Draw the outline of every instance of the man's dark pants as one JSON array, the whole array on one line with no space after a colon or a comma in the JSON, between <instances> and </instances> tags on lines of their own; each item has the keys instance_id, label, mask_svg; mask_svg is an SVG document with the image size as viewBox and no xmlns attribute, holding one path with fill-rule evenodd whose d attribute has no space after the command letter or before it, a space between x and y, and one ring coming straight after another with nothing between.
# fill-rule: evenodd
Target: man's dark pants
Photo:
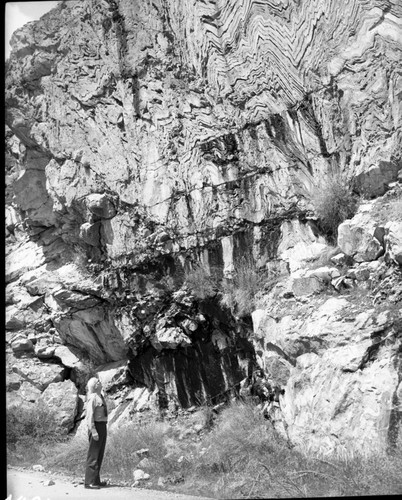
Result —
<instances>
[{"instance_id":1,"label":"man's dark pants","mask_svg":"<svg viewBox=\"0 0 402 500\"><path fill-rule=\"evenodd\" d=\"M85 478L85 485L100 485L100 470L102 463L105 449L107 433L107 422L95 422L95 427L99 436L98 440L94 439L91 431L88 431L89 443L89 447L87 456Z\"/></svg>"}]
</instances>

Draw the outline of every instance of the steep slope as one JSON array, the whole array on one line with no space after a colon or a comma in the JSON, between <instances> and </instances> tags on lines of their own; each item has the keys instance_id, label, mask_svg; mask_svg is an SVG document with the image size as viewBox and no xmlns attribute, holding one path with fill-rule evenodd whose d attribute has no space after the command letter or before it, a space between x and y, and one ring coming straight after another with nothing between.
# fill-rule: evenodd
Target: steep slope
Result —
<instances>
[{"instance_id":1,"label":"steep slope","mask_svg":"<svg viewBox=\"0 0 402 500\"><path fill-rule=\"evenodd\" d=\"M401 91L402 7L397 0L246 1L144 0L70 0L13 34L13 51L6 67L7 177L7 322L10 363L17 390L24 381L39 387L31 372L38 359L60 367L59 379L48 378L32 401L41 399L45 388L72 379L80 393L91 366L102 369L116 408L116 420L143 405L143 391L165 409L175 402L186 407L206 401L218 402L236 388L256 363L250 316L238 317L212 297L200 299L182 284L197 262L230 281L245 256L258 268L288 274L303 268L303 259L316 257L328 245L314 210L314 197L334 174L353 184L356 193L371 198L382 197L397 180L401 165ZM352 229L340 234L339 247L356 262L382 259L392 271L400 266L400 228L396 217L391 228L374 218L376 228L374 257L353 247ZM397 364L398 317L386 326L396 332L391 363ZM394 394L398 385L397 367L383 390ZM292 355L292 367L300 354L317 353L311 346ZM290 409L284 418L294 428L294 416Z\"/></svg>"}]
</instances>

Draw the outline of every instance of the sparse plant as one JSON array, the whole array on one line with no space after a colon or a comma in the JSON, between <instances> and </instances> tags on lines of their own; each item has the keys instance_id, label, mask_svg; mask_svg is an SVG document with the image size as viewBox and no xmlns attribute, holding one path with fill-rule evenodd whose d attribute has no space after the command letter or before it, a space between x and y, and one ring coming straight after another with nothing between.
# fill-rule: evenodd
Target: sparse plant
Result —
<instances>
[{"instance_id":1,"label":"sparse plant","mask_svg":"<svg viewBox=\"0 0 402 500\"><path fill-rule=\"evenodd\" d=\"M26 405L12 406L6 409L6 434L7 446L11 460L14 458L26 460L34 459L40 455L40 448L44 445L54 444L55 442L59 442L63 439L60 435L60 431L56 416L48 407L40 403L34 404L30 403L32 408Z\"/></svg>"},{"instance_id":2,"label":"sparse plant","mask_svg":"<svg viewBox=\"0 0 402 500\"><path fill-rule=\"evenodd\" d=\"M330 241L336 241L338 226L345 220L352 217L356 213L357 203L358 201L346 179L341 175L330 175L315 191L312 196L312 202L314 207L315 213L318 218L318 225Z\"/></svg>"},{"instance_id":3,"label":"sparse plant","mask_svg":"<svg viewBox=\"0 0 402 500\"><path fill-rule=\"evenodd\" d=\"M185 275L184 282L192 294L197 298L202 300L217 295L219 288L219 273L217 268L212 266L209 268L201 263L197 263L192 270L186 272Z\"/></svg>"},{"instance_id":4,"label":"sparse plant","mask_svg":"<svg viewBox=\"0 0 402 500\"><path fill-rule=\"evenodd\" d=\"M258 269L251 258L243 257L237 265L234 273L232 279L225 280L222 285L220 302L222 306L229 308L233 313L240 317L248 315L254 310L257 294L271 284L272 287L276 280L269 277L268 272L264 269Z\"/></svg>"}]
</instances>

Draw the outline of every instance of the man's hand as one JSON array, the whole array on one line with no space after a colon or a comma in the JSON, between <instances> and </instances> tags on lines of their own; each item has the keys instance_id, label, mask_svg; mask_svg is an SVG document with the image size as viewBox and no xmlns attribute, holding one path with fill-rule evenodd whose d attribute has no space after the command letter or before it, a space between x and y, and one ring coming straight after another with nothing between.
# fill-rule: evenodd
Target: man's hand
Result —
<instances>
[{"instance_id":1,"label":"man's hand","mask_svg":"<svg viewBox=\"0 0 402 500\"><path fill-rule=\"evenodd\" d=\"M97 432L98 431L94 431L93 429L92 434L93 439L97 441L98 439L99 441L99 436Z\"/></svg>"}]
</instances>

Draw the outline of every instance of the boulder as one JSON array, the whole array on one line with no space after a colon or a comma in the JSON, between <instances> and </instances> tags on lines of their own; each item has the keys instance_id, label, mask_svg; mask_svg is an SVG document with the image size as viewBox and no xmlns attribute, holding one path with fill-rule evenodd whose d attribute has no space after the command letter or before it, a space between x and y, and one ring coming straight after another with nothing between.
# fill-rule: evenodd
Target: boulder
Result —
<instances>
[{"instance_id":1,"label":"boulder","mask_svg":"<svg viewBox=\"0 0 402 500\"><path fill-rule=\"evenodd\" d=\"M133 471L133 477L134 481L139 481L146 480L150 479L150 475L142 470L141 469L137 469Z\"/></svg>"},{"instance_id":2,"label":"boulder","mask_svg":"<svg viewBox=\"0 0 402 500\"><path fill-rule=\"evenodd\" d=\"M330 283L332 279L337 279L340 275L340 273L338 269L334 267L324 266L322 267L306 271L305 274L306 277L315 277L319 279L321 281L326 284Z\"/></svg>"},{"instance_id":3,"label":"boulder","mask_svg":"<svg viewBox=\"0 0 402 500\"><path fill-rule=\"evenodd\" d=\"M116 214L116 209L113 203L109 198L107 194L103 193L95 193L87 196L86 199L87 206L91 213L98 217L102 219L109 219L113 218Z\"/></svg>"},{"instance_id":4,"label":"boulder","mask_svg":"<svg viewBox=\"0 0 402 500\"><path fill-rule=\"evenodd\" d=\"M94 308L80 310L67 316L62 315L53 318L54 324L58 331L63 343L68 344L82 352L86 352L97 365L101 365L110 362L125 359L127 350L124 340L121 333L114 324L113 318L100 307L92 307Z\"/></svg>"},{"instance_id":5,"label":"boulder","mask_svg":"<svg viewBox=\"0 0 402 500\"><path fill-rule=\"evenodd\" d=\"M25 353L34 351L34 347L33 342L29 339L22 335L18 335L11 343L11 347L14 353L20 353L24 352Z\"/></svg>"},{"instance_id":6,"label":"boulder","mask_svg":"<svg viewBox=\"0 0 402 500\"><path fill-rule=\"evenodd\" d=\"M34 358L30 359L15 360L11 370L23 380L36 387L41 391L45 390L50 384L63 381L65 377L66 373L65 367L55 364L49 364L41 362Z\"/></svg>"},{"instance_id":7,"label":"boulder","mask_svg":"<svg viewBox=\"0 0 402 500\"><path fill-rule=\"evenodd\" d=\"M325 283L316 276L302 276L304 277L294 278L292 282L292 289L293 295L297 297L306 296L321 292L325 287Z\"/></svg>"},{"instance_id":8,"label":"boulder","mask_svg":"<svg viewBox=\"0 0 402 500\"><path fill-rule=\"evenodd\" d=\"M66 380L62 382L52 383L43 391L40 400L46 404L50 411L53 411L56 416L61 429L66 434L73 429L75 417L77 413L78 395L78 391L72 380Z\"/></svg>"},{"instance_id":9,"label":"boulder","mask_svg":"<svg viewBox=\"0 0 402 500\"><path fill-rule=\"evenodd\" d=\"M379 161L378 164L372 165L360 172L355 177L355 184L358 191L368 197L375 197L382 196L386 191L389 183L396 180L398 176L398 172L400 168L395 162L383 161Z\"/></svg>"},{"instance_id":10,"label":"boulder","mask_svg":"<svg viewBox=\"0 0 402 500\"><path fill-rule=\"evenodd\" d=\"M371 261L376 260L383 252L384 250L382 245L375 235L379 225L365 212L357 214L355 217L340 224L338 228L338 235L337 244L345 254L352 257L356 262Z\"/></svg>"},{"instance_id":11,"label":"boulder","mask_svg":"<svg viewBox=\"0 0 402 500\"><path fill-rule=\"evenodd\" d=\"M88 222L85 223L80 226L80 238L82 238L84 242L94 247L100 247L100 232L101 224L98 222L92 224Z\"/></svg>"},{"instance_id":12,"label":"boulder","mask_svg":"<svg viewBox=\"0 0 402 500\"><path fill-rule=\"evenodd\" d=\"M332 263L336 266L340 266L347 265L350 259L350 258L343 253L342 252L334 256L330 259Z\"/></svg>"},{"instance_id":13,"label":"boulder","mask_svg":"<svg viewBox=\"0 0 402 500\"><path fill-rule=\"evenodd\" d=\"M191 341L187 335L180 328L176 327L164 327L156 330L155 334L151 338L151 344L159 351L163 349L175 349L179 346L187 346L191 345Z\"/></svg>"},{"instance_id":14,"label":"boulder","mask_svg":"<svg viewBox=\"0 0 402 500\"><path fill-rule=\"evenodd\" d=\"M402 265L402 221L394 221L392 222L388 222L385 226L385 235L384 237L386 253L392 261L393 261L397 264Z\"/></svg>"},{"instance_id":15,"label":"boulder","mask_svg":"<svg viewBox=\"0 0 402 500\"><path fill-rule=\"evenodd\" d=\"M54 357L55 350L55 346L50 343L47 341L40 341L36 343L35 348L35 354L39 360L48 360Z\"/></svg>"},{"instance_id":16,"label":"boulder","mask_svg":"<svg viewBox=\"0 0 402 500\"><path fill-rule=\"evenodd\" d=\"M60 360L63 366L70 368L82 367L82 363L77 356L73 353L69 347L65 346L54 346L54 357Z\"/></svg>"}]
</instances>

